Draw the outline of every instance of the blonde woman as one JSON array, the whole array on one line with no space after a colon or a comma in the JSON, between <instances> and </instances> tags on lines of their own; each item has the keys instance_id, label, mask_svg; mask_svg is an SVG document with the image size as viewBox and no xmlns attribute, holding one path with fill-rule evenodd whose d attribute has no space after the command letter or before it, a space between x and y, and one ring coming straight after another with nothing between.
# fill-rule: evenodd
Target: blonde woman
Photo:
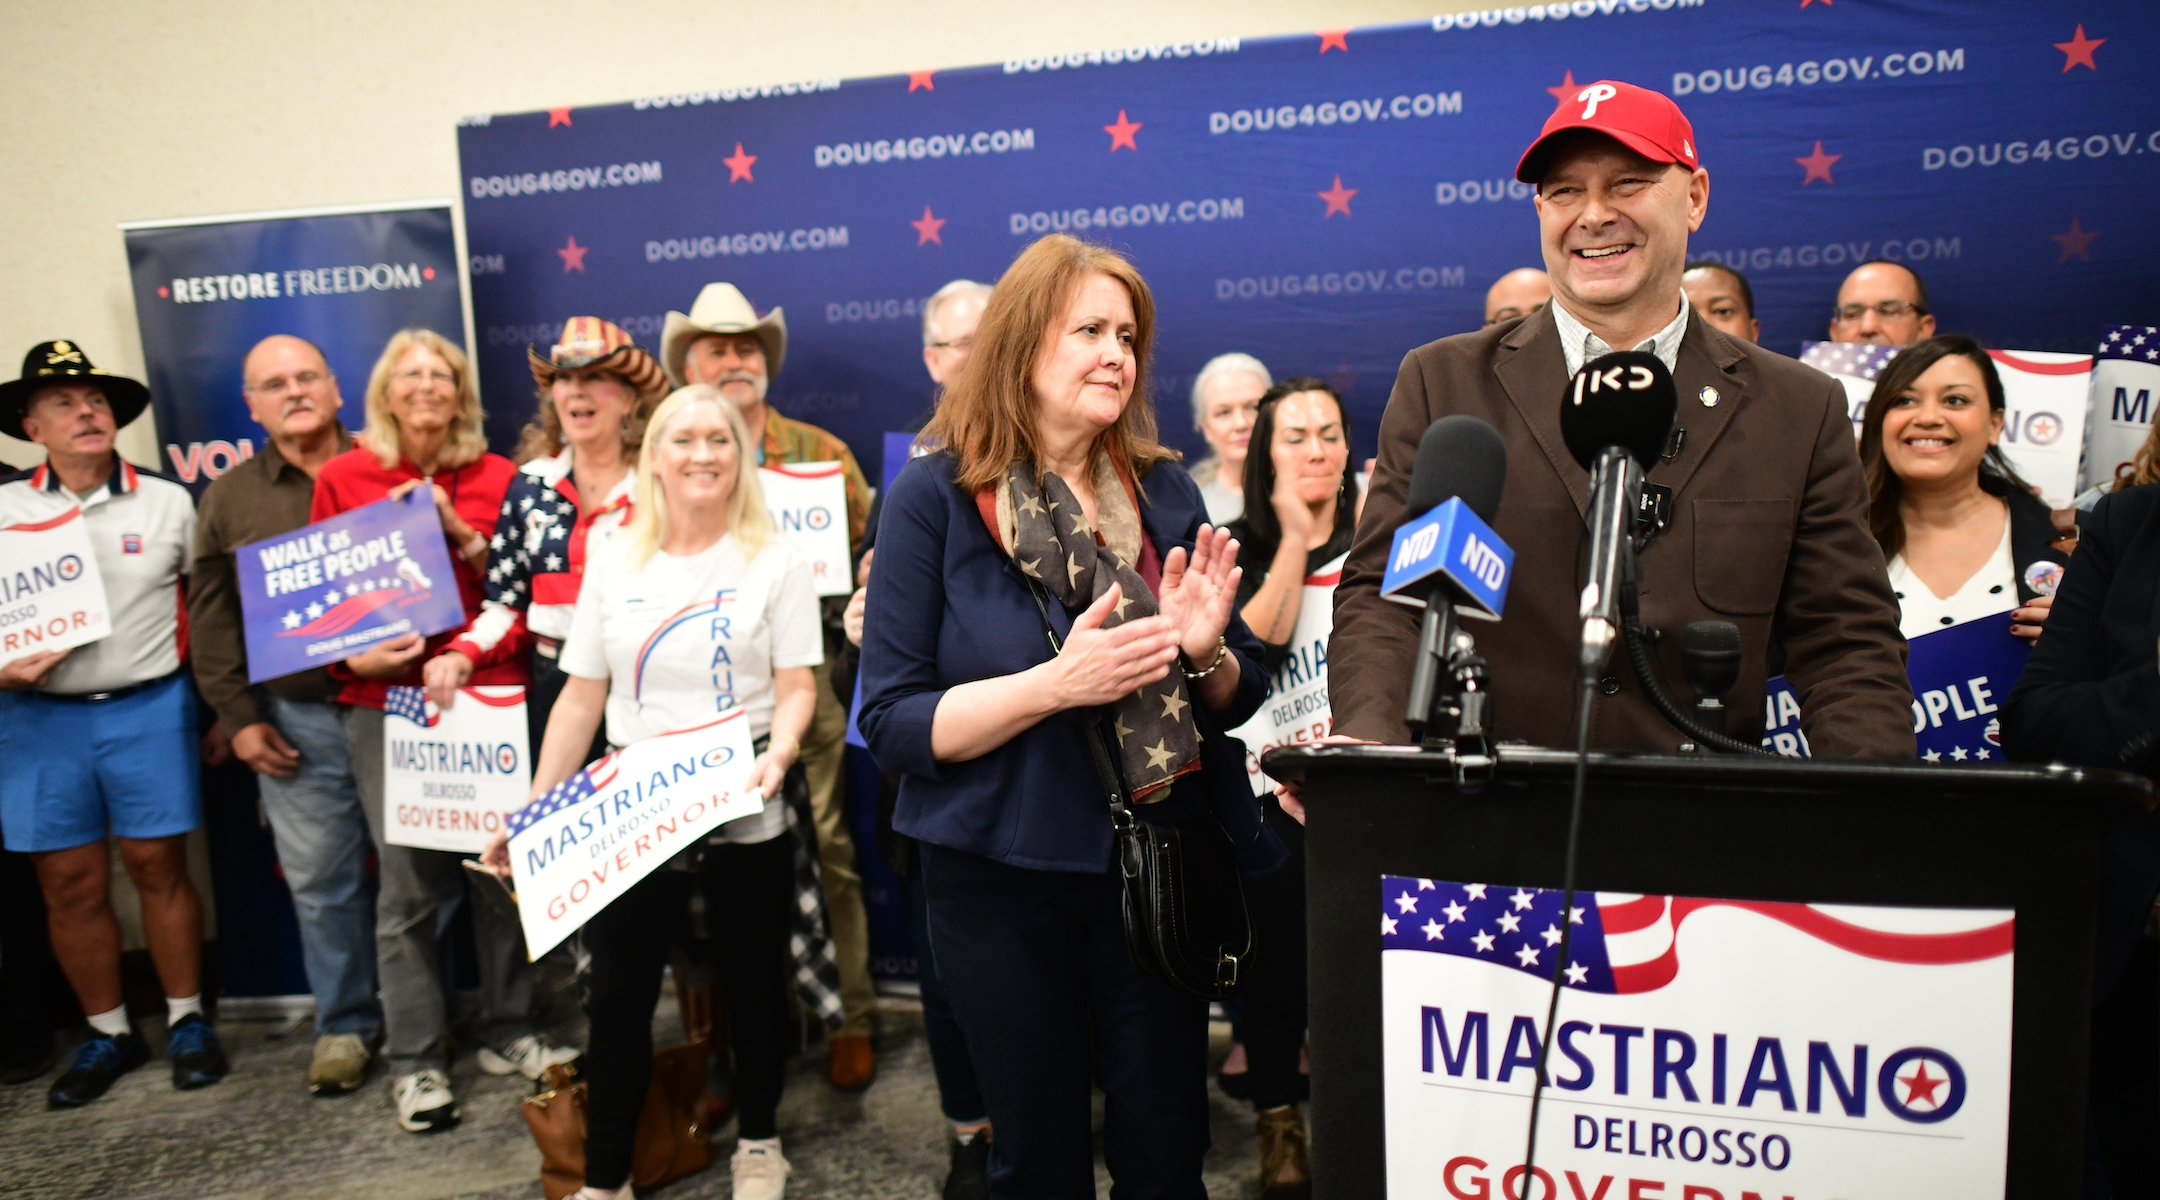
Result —
<instances>
[{"instance_id":1,"label":"blonde woman","mask_svg":"<svg viewBox=\"0 0 2160 1200\"><path fill-rule=\"evenodd\" d=\"M389 640L330 668L345 683L339 698L357 787L379 856L381 886L376 909L378 971L385 1017L383 1053L394 1077L393 1099L400 1127L417 1134L447 1129L459 1119L449 1078L450 1016L445 1007L437 934L439 914L462 898L466 884L459 854L387 844L384 838L383 711L389 686L425 686L423 667L464 634L463 629L423 639L414 633ZM490 541L514 469L509 460L487 451L478 396L465 354L441 335L423 328L393 335L371 373L366 395L366 422L352 449L328 461L317 476L310 519L315 522L425 485L432 490L468 622L480 613ZM547 1064L574 1059L576 1050L547 1044L536 1027L534 975L516 919L485 904L472 904L482 991L480 1066L491 1073L536 1076ZM473 653L472 685L525 685L527 665L506 646L493 654Z\"/></svg>"},{"instance_id":2,"label":"blonde woman","mask_svg":"<svg viewBox=\"0 0 2160 1200\"><path fill-rule=\"evenodd\" d=\"M735 1200L779 1200L789 1172L777 1135L776 1118L791 1030L786 998L795 850L782 797L807 801L807 787L796 761L815 706L813 669L824 662L821 622L808 559L776 534L748 454L749 436L739 411L710 385L694 385L673 392L653 414L640 452L632 522L593 557L560 659L569 678L554 707L536 763L532 794L537 798L579 769L604 715L609 743L619 747L738 708L745 709L758 753L749 782L770 801L762 814L732 822L655 872L588 922L583 943L590 952L586 1197L628 1200L632 1149L652 1066L651 1023L664 965L694 888L702 890L729 1010L740 1140L732 1161ZM507 871L507 841L498 837L483 861Z\"/></svg>"}]
</instances>

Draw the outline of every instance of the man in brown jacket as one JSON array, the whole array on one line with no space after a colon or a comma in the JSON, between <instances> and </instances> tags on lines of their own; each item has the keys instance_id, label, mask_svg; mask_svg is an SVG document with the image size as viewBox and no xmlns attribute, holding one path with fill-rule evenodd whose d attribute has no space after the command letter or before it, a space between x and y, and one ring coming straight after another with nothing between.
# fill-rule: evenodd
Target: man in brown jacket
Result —
<instances>
[{"instance_id":1,"label":"man in brown jacket","mask_svg":"<svg viewBox=\"0 0 2160 1200\"><path fill-rule=\"evenodd\" d=\"M315 476L322 465L353 443L337 417L342 403L336 379L319 348L302 338L276 334L255 345L242 364L243 395L268 437L260 452L220 476L206 491L199 506L188 607L194 672L202 694L231 738L233 754L256 772L284 879L291 890L299 923L305 969L316 1000L318 1037L307 1080L312 1094L333 1097L362 1087L384 1023L378 1001L373 901L366 888L365 863L371 845L335 700L339 685L321 668L250 685L235 549L307 526Z\"/></svg>"},{"instance_id":2,"label":"man in brown jacket","mask_svg":"<svg viewBox=\"0 0 2160 1200\"><path fill-rule=\"evenodd\" d=\"M1709 186L1686 118L1668 97L1623 83L1598 81L1561 104L1518 166L1518 178L1533 185L1553 300L1542 312L1422 346L1406 356L1381 424L1378 461L1359 532L1339 587L1328 663L1336 734L1384 743L1406 741L1405 702L1419 615L1378 595L1392 534L1401 521L1418 440L1431 421L1456 412L1477 416L1501 431L1510 455L1496 529L1517 555L1504 621L1470 628L1490 666L1499 738L1571 748L1589 479L1560 438L1560 401L1575 369L1614 348L1653 352L1672 370L1680 400L1673 443L1648 480L1674 489L1670 526L1641 555L1643 624L1660 634L1652 653L1668 693L1689 704L1680 652L1681 631L1691 620L1729 620L1743 633L1742 671L1729 697L1732 735L1754 740L1773 639L1783 644L1786 673L1801 699L1803 729L1817 757L1909 758L1915 753L1902 637L1882 555L1866 524L1867 491L1839 385L1818 371L1718 332L1691 311L1680 288L1688 237L1707 213ZM1596 748L1673 751L1686 739L1658 716L1619 649L1603 680L1591 741Z\"/></svg>"}]
</instances>

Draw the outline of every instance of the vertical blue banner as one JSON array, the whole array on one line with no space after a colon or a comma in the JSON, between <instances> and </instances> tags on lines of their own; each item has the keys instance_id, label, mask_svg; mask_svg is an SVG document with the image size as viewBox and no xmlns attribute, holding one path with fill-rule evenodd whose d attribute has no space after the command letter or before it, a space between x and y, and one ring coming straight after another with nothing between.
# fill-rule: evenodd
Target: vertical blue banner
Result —
<instances>
[{"instance_id":1,"label":"vertical blue banner","mask_svg":"<svg viewBox=\"0 0 2160 1200\"><path fill-rule=\"evenodd\" d=\"M161 468L199 493L211 480L254 453L265 436L248 411L242 392L242 359L259 340L273 334L299 335L321 347L342 388L344 422L356 429L364 422L364 397L371 369L389 338L403 327L426 327L464 346L461 288L451 210L442 202L422 207L169 223L145 222L123 225L138 321L162 449Z\"/></svg>"}]
</instances>

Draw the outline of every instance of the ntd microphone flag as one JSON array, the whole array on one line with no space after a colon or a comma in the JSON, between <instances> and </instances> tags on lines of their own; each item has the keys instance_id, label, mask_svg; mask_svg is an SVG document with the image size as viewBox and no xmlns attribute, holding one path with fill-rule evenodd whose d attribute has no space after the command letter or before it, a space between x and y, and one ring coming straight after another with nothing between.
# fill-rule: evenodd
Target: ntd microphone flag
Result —
<instances>
[{"instance_id":1,"label":"ntd microphone flag","mask_svg":"<svg viewBox=\"0 0 2160 1200\"><path fill-rule=\"evenodd\" d=\"M1466 612L1492 619L1500 618L1512 569L1514 553L1459 497L1450 499L1423 516L1404 523L1395 533L1382 586L1383 597L1422 608L1429 583L1436 573L1452 584Z\"/></svg>"}]
</instances>

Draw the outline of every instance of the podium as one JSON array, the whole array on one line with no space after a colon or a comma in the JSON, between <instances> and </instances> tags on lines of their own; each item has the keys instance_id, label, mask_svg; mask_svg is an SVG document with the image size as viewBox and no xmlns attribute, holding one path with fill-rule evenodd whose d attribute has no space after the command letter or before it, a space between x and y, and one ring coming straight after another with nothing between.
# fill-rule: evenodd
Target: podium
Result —
<instances>
[{"instance_id":1,"label":"podium","mask_svg":"<svg viewBox=\"0 0 2160 1200\"><path fill-rule=\"evenodd\" d=\"M1591 755L1579 853L1577 892L1824 904L2015 910L2005 1196L2075 1196L2082 1171L2092 949L2101 832L2107 821L2153 805L2152 784L2131 774L2057 766L1956 766L1604 752ZM1412 1193L1390 1188L1383 1013L1382 879L1479 881L1509 888L1560 888L1575 755L1512 745L1462 774L1452 752L1405 746L1315 745L1277 748L1263 762L1271 777L1302 781L1306 811L1314 1195L1321 1200L1360 1200ZM1543 1196L1541 1183L1504 1184L1499 1168L1521 1162L1522 1140L1482 1178L1422 1182L1416 1195ZM1558 1196L1572 1194L1558 1166L1569 1145L1555 1107L1574 1098L1548 1085L1537 1163L1553 1163ZM1665 1160L1635 1155L1615 1165L1664 1171L1664 1190L1641 1193L1679 1200L1684 1190ZM1637 1137L1625 1103L1579 1119ZM1766 1176L1752 1189L1767 1198L1801 1193L1791 1176ZM1648 1038L1639 1038L1635 1093L1646 1104ZM1450 1048L1443 1014L1442 1048L1469 1055L1470 1026ZM1524 1100L1481 1101L1509 1109L1524 1129ZM1621 1170L1607 1200L1630 1194L1629 1170ZM1793 1075L1816 1073L1796 1042ZM1796 1129L1828 1119L1801 1111L1787 1118ZM1490 1027L1491 1051L1499 1053L1504 1020ZM1725 1200L1740 1200L1742 1188L1721 1187ZM1567 1066L1554 1052L1548 1079ZM1895 1047L1875 1046L1875 1066Z\"/></svg>"}]
</instances>

